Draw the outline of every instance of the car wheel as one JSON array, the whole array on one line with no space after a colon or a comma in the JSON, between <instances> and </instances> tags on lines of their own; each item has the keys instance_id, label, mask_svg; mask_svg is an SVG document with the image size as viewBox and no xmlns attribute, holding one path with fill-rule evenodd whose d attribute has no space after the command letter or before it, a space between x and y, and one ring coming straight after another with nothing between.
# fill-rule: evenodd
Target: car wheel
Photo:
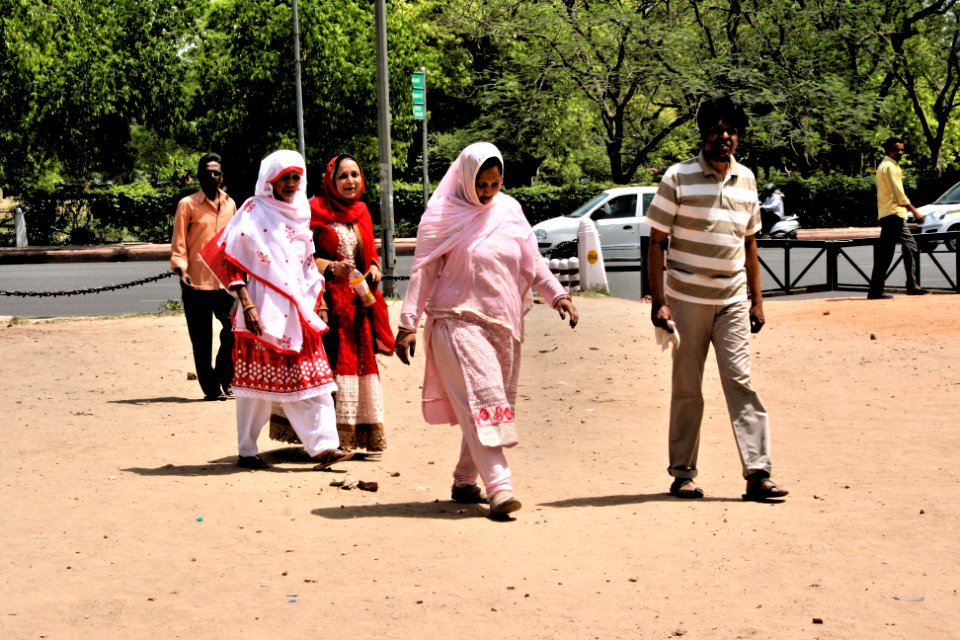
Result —
<instances>
[{"instance_id":1,"label":"car wheel","mask_svg":"<svg viewBox=\"0 0 960 640\"><path fill-rule=\"evenodd\" d=\"M950 238L945 241L945 246L948 251L953 252L957 251L957 242L956 238ZM947 231L950 232L960 231L960 224L955 224L949 227Z\"/></svg>"}]
</instances>

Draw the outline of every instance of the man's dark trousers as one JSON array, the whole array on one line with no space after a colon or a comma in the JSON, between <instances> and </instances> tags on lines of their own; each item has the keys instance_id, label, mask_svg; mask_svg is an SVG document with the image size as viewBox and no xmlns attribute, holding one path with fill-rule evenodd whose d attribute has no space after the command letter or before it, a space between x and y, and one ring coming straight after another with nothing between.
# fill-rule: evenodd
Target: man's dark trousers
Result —
<instances>
[{"instance_id":1,"label":"man's dark trousers","mask_svg":"<svg viewBox=\"0 0 960 640\"><path fill-rule=\"evenodd\" d=\"M903 261L906 274L906 286L908 290L919 287L919 278L917 270L919 259L919 250L916 242L904 219L897 215L891 214L879 219L881 230L879 241L874 254L874 265L870 285L869 295L874 298L883 294L887 271L892 261L896 245L902 244Z\"/></svg>"},{"instance_id":2,"label":"man's dark trousers","mask_svg":"<svg viewBox=\"0 0 960 640\"><path fill-rule=\"evenodd\" d=\"M232 357L234 341L230 315L235 302L234 298L224 290L198 290L181 286L184 312L191 341L197 378L206 397L217 397L230 387L234 371ZM211 367L212 335L212 322L213 316L221 323L220 344L215 360L215 364Z\"/></svg>"}]
</instances>

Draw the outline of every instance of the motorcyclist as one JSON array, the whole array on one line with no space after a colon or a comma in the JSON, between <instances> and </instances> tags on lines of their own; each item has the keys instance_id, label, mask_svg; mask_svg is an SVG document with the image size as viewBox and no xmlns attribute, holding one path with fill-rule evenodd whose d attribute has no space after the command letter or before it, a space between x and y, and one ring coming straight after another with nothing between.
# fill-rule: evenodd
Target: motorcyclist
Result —
<instances>
[{"instance_id":1,"label":"motorcyclist","mask_svg":"<svg viewBox=\"0 0 960 640\"><path fill-rule=\"evenodd\" d=\"M785 214L783 196L782 192L777 189L775 184L771 182L764 185L761 194L763 198L760 208L762 226L761 231L761 235L767 235L775 224L781 220Z\"/></svg>"}]
</instances>

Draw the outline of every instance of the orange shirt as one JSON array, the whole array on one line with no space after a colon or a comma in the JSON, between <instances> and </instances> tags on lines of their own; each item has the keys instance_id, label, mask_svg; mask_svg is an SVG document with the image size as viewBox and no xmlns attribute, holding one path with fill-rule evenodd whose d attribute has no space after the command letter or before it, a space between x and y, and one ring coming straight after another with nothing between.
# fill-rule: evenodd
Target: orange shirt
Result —
<instances>
[{"instance_id":1,"label":"orange shirt","mask_svg":"<svg viewBox=\"0 0 960 640\"><path fill-rule=\"evenodd\" d=\"M195 289L206 290L217 290L221 288L220 283L200 259L199 252L216 234L224 228L236 212L236 203L223 190L219 190L216 202L209 200L203 192L199 191L182 199L179 203L176 211L171 242L171 270L181 269L190 276Z\"/></svg>"}]
</instances>

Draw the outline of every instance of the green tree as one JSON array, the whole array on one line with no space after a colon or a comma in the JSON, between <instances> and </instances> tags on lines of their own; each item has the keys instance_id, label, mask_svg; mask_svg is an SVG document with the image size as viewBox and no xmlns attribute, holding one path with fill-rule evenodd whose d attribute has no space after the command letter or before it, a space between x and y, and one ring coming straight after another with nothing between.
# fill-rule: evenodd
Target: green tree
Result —
<instances>
[{"instance_id":1,"label":"green tree","mask_svg":"<svg viewBox=\"0 0 960 640\"><path fill-rule=\"evenodd\" d=\"M212 4L201 40L190 56L195 61L197 96L190 117L197 133L193 143L222 151L230 169L230 182L242 192L251 190L260 158L279 147L296 148L295 84L290 3L267 0L226 0ZM301 62L306 156L312 170L310 180L316 184L326 160L338 153L349 152L357 156L366 171L369 185L375 185L378 178L377 110L375 40L372 3L357 0L313 1L299 1ZM450 48L452 41L433 28L429 18L437 3L397 1L388 6L388 30L394 167L403 170L408 162L408 151L417 128L411 113L409 72L427 66L436 90L457 81L462 56Z\"/></svg>"},{"instance_id":2,"label":"green tree","mask_svg":"<svg viewBox=\"0 0 960 640\"><path fill-rule=\"evenodd\" d=\"M889 21L892 27L887 37L892 54L889 61L890 72L905 92L918 122L929 153L928 165L939 175L943 170L943 145L952 114L957 110L960 87L960 9L956 0L939 0L935 2L914 2L898 3L890 8Z\"/></svg>"},{"instance_id":3,"label":"green tree","mask_svg":"<svg viewBox=\"0 0 960 640\"><path fill-rule=\"evenodd\" d=\"M534 139L533 147L544 157L563 140L603 144L610 178L617 183L628 183L668 136L691 120L697 103L692 98L699 88L682 65L664 65L665 49L682 53L685 34L680 31L667 2L652 0L601 2L574 0L543 0L532 4L508 0L463 3L447 18L467 36L494 46L501 58L486 74L487 127L501 140Z\"/></svg>"}]
</instances>

